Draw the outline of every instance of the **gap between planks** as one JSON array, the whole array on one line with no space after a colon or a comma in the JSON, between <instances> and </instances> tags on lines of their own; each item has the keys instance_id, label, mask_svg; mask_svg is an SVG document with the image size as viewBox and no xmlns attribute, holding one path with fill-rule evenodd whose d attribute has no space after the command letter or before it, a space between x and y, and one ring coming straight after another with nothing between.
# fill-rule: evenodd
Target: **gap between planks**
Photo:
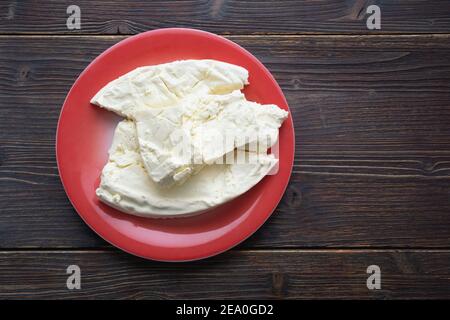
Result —
<instances>
[{"instance_id":1,"label":"gap between planks","mask_svg":"<svg viewBox=\"0 0 450 320\"><path fill-rule=\"evenodd\" d=\"M357 248L345 247L331 247L323 248L319 247L309 248L277 248L267 248L237 249L233 248L223 252L248 253L301 253L363 253L368 252L373 253L377 252L382 253L393 253L402 252L406 253L411 252L418 252L441 253L450 252L450 247L431 248L425 247L402 248L390 247L382 248L384 247L361 247ZM106 247L104 248L4 248L0 249L0 254L19 253L101 253L124 252L116 247Z\"/></svg>"},{"instance_id":2,"label":"gap between planks","mask_svg":"<svg viewBox=\"0 0 450 320\"><path fill-rule=\"evenodd\" d=\"M420 33L416 34L394 33L372 34L343 34L335 33L317 34L313 33L291 34L216 34L228 38L272 38L277 39L281 38L285 39L294 38L346 38L350 39L355 38L425 38L433 37L438 38L450 38L450 32L448 33ZM111 39L126 38L140 34L119 34L115 35L97 34L56 34L36 33L16 34L13 33L9 34L0 34L0 39L9 38L92 38Z\"/></svg>"}]
</instances>

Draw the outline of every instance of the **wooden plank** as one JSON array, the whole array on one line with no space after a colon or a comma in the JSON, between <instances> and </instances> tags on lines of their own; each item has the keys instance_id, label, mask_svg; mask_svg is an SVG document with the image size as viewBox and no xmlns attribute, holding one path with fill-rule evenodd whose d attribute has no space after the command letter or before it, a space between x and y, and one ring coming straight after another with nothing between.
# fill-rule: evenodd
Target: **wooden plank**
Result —
<instances>
[{"instance_id":1,"label":"wooden plank","mask_svg":"<svg viewBox=\"0 0 450 320\"><path fill-rule=\"evenodd\" d=\"M255 54L272 72L283 88L292 110L296 131L297 152L293 175L285 196L274 215L256 235L240 247L369 247L400 248L423 247L448 248L450 237L450 141L450 35L435 36L285 36L239 36L231 38ZM31 247L62 248L107 246L88 229L74 212L61 187L54 157L54 136L60 108L71 85L77 76L93 58L122 37L9 36L0 38L0 188L0 248Z\"/></svg>"},{"instance_id":2,"label":"wooden plank","mask_svg":"<svg viewBox=\"0 0 450 320\"><path fill-rule=\"evenodd\" d=\"M0 299L77 299L247 299L327 299L331 298L388 299L450 299L450 251L373 251L357 250L285 251L232 251L204 261L172 264L148 261L115 251L0 252ZM67 275L66 270L69 265L78 265L81 270L81 290L67 290L66 285ZM381 271L381 290L368 290L366 283L368 276L366 270L369 265L378 265Z\"/></svg>"},{"instance_id":3,"label":"wooden plank","mask_svg":"<svg viewBox=\"0 0 450 320\"><path fill-rule=\"evenodd\" d=\"M401 1L379 0L273 0L266 1L224 0L198 1L101 1L79 0L75 3L81 8L81 30L68 30L66 23L68 16L66 10L74 1L24 1L11 0L0 2L0 34L134 34L152 29L171 27L191 27L222 34L268 34L273 33L288 34L333 33L438 33L450 31L450 6L448 2L440 0L405 0ZM366 28L366 8L372 4L377 4L381 9L381 31L371 31Z\"/></svg>"}]
</instances>

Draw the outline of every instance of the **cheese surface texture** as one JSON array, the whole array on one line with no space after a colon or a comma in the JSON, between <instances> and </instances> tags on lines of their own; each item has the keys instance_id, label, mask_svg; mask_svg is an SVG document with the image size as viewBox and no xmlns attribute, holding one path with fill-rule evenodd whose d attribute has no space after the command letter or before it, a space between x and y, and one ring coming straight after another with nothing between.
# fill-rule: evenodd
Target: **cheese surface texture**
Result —
<instances>
[{"instance_id":1,"label":"cheese surface texture","mask_svg":"<svg viewBox=\"0 0 450 320\"><path fill-rule=\"evenodd\" d=\"M183 60L152 66L146 66L137 68L130 72L107 84L91 99L91 103L107 109L125 117L134 118L133 113L139 109L169 107L177 104L189 95L218 94L228 93L233 91L242 89L248 82L248 71L240 66L214 60Z\"/></svg>"},{"instance_id":2,"label":"cheese surface texture","mask_svg":"<svg viewBox=\"0 0 450 320\"><path fill-rule=\"evenodd\" d=\"M185 100L177 106L157 109L144 109L135 113L138 141L144 166L152 179L163 186L169 187L174 184L183 182L191 175L201 169L203 165L212 163L235 149L252 143L256 146L264 146L263 153L278 140L278 129L289 113L275 105L262 105L246 100L244 95L238 90L231 93L222 95L197 95Z\"/></svg>"},{"instance_id":3,"label":"cheese surface texture","mask_svg":"<svg viewBox=\"0 0 450 320\"><path fill-rule=\"evenodd\" d=\"M100 187L95 191L100 200L113 207L130 214L147 217L170 217L188 215L199 212L226 202L247 191L261 180L279 161L271 155L260 155L257 163L247 164L215 164L206 166L199 172L181 185L176 185L169 189L162 188L153 181L146 173L140 155L137 141L135 123L129 120L123 120L117 125L109 153L109 160L102 172Z\"/></svg>"}]
</instances>

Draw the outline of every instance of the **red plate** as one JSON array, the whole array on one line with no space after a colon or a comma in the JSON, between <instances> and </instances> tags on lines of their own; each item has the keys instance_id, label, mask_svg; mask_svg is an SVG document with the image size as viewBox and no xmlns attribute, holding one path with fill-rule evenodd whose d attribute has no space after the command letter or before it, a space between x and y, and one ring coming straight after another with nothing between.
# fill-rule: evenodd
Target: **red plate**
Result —
<instances>
[{"instance_id":1,"label":"red plate","mask_svg":"<svg viewBox=\"0 0 450 320\"><path fill-rule=\"evenodd\" d=\"M250 53L238 45L220 36L198 30L174 28L146 32L126 39L111 47L94 60L81 74L69 92L60 115L57 132L56 149L58 168L65 191L76 210L85 222L105 240L129 253L146 258L165 261L184 261L205 258L222 252L236 245L251 235L262 225L275 209L285 191L292 169L294 154L294 132L291 115L283 124L279 134L280 167L276 175L266 177L251 190L230 202L195 217L168 219L141 218L122 213L100 202L95 195L102 169L108 158L107 151L111 143L113 131L120 118L111 113L90 104L91 97L108 82L140 66L158 64L183 59L214 59L242 66L249 70L249 84L244 91L247 99L261 103L273 103L289 111L286 100L280 88L268 70Z\"/></svg>"}]
</instances>

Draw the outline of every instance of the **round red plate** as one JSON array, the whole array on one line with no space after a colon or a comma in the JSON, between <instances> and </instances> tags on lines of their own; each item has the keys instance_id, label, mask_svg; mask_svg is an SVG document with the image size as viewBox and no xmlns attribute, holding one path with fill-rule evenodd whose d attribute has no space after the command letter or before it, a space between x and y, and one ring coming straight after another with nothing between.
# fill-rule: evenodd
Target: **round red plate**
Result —
<instances>
[{"instance_id":1,"label":"round red plate","mask_svg":"<svg viewBox=\"0 0 450 320\"><path fill-rule=\"evenodd\" d=\"M122 213L102 203L96 198L95 190L98 186L101 171L108 158L107 152L111 143L113 131L120 118L111 113L90 104L91 97L108 82L140 66L158 64L183 59L214 59L242 66L248 70L250 84L244 91L247 99L261 103L272 103L288 110L287 102L280 88L268 70L250 53L238 45L220 36L197 30L173 28L147 32L125 39L102 53L83 71L71 89L64 103L58 124L56 144L57 163L64 188L75 209L86 223L105 240L129 253L146 258L165 261L184 261L205 258L222 252L236 245L254 233L266 220L277 206L286 188L292 169L294 154L294 133L291 115L283 124L279 136L279 152L280 164L278 174L266 177L251 190L234 200L198 216L172 219L156 219L136 217Z\"/></svg>"}]
</instances>

